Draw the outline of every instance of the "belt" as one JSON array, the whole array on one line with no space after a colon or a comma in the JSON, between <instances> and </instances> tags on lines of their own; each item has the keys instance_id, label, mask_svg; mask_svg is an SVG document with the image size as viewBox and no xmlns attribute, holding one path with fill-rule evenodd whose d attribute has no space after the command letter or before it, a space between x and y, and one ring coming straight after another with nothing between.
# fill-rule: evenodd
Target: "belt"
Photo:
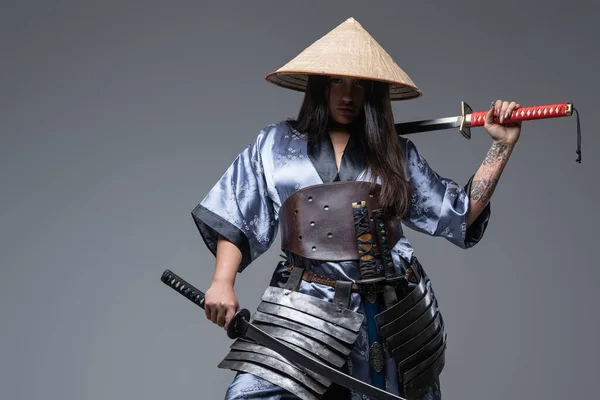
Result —
<instances>
[{"instance_id":1,"label":"belt","mask_svg":"<svg viewBox=\"0 0 600 400\"><path fill-rule=\"evenodd\" d=\"M391 278L381 277L356 281L355 280L351 286L351 292L356 293L363 294L382 293L385 285L393 285L406 278L405 276L396 276L398 277ZM305 270L302 277L304 281L322 284L331 287L335 289L337 280L324 275L317 274L311 271ZM292 271L294 267L292 265L288 265L288 270Z\"/></svg>"}]
</instances>

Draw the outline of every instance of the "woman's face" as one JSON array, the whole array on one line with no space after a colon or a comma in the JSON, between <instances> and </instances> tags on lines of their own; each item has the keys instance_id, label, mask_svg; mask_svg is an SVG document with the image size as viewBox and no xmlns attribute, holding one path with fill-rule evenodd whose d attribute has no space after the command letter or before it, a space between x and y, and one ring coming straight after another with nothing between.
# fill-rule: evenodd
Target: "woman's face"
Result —
<instances>
[{"instance_id":1,"label":"woman's face","mask_svg":"<svg viewBox=\"0 0 600 400\"><path fill-rule=\"evenodd\" d=\"M361 79L338 76L332 76L329 81L329 89L326 93L326 99L329 109L329 114L332 119L339 124L346 125L352 123L361 113L366 100L366 81Z\"/></svg>"}]
</instances>

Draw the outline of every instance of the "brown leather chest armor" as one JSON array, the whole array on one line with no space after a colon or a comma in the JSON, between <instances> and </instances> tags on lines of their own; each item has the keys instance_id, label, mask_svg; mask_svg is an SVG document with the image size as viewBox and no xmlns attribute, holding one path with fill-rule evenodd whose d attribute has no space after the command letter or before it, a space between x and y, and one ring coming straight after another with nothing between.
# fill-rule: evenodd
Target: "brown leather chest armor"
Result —
<instances>
[{"instance_id":1,"label":"brown leather chest armor","mask_svg":"<svg viewBox=\"0 0 600 400\"><path fill-rule=\"evenodd\" d=\"M287 198L281 206L280 212L281 248L306 258L320 260L338 261L355 260L359 259L352 209L352 203L366 201L369 214L378 208L378 194L381 186L365 182L335 182L311 186L299 190ZM388 222L386 231L388 247L392 248L401 236L394 224ZM375 224L371 217L370 223L371 232L377 232ZM375 254L380 254L376 247Z\"/></svg>"}]
</instances>

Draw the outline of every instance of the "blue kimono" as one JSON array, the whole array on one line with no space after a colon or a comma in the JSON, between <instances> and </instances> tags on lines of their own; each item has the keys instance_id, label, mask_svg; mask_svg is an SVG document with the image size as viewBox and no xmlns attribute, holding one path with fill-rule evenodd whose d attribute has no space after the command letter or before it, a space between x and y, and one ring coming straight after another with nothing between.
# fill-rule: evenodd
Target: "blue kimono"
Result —
<instances>
[{"instance_id":1,"label":"blue kimono","mask_svg":"<svg viewBox=\"0 0 600 400\"><path fill-rule=\"evenodd\" d=\"M285 121L266 126L248 147L240 153L217 183L191 213L207 248L215 255L219 234L236 244L242 254L240 273L270 248L278 231L278 215L281 204L293 193L308 186L336 181L369 181L369 173L358 141L351 136L346 147L338 173L331 140L325 139L308 140L306 135L295 130ZM433 171L410 139L399 137L405 150L407 178L412 186L411 207L405 218L397 223L397 231L402 233L402 224L419 232L444 238L463 249L474 246L482 238L490 217L489 205L474 223L467 229L470 181L463 187ZM284 390L256 376L243 373L237 375L226 393L226 399L298 399ZM358 261L326 262L311 260L286 252L293 265L299 265L321 275L352 281L360 279ZM349 374L367 383L371 383L366 322L361 330L347 364ZM392 249L392 255L397 272L403 275L405 271L401 260L411 260L414 256L412 247L403 234ZM302 281L298 291L332 301L334 288L311 282ZM385 390L403 396L393 360L388 357L385 368ZM287 269L279 263L273 274L271 285L282 287L289 273ZM422 398L434 400L441 397L438 380ZM363 310L361 297L355 293L351 297L350 308L359 313ZM352 392L351 399L363 399L361 395ZM431 283L427 277L427 289L433 293Z\"/></svg>"}]
</instances>

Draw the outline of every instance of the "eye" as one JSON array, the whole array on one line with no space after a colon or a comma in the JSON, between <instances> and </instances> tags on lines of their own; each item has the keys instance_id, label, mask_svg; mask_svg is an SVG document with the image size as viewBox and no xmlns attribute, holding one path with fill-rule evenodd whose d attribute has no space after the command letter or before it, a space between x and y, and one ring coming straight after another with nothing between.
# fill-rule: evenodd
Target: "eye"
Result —
<instances>
[{"instance_id":1,"label":"eye","mask_svg":"<svg viewBox=\"0 0 600 400\"><path fill-rule=\"evenodd\" d=\"M330 81L332 83L340 84L342 83L342 79L340 78L331 78Z\"/></svg>"},{"instance_id":2,"label":"eye","mask_svg":"<svg viewBox=\"0 0 600 400\"><path fill-rule=\"evenodd\" d=\"M360 87L364 87L366 84L365 80L359 79L358 78L355 82L356 85Z\"/></svg>"}]
</instances>

